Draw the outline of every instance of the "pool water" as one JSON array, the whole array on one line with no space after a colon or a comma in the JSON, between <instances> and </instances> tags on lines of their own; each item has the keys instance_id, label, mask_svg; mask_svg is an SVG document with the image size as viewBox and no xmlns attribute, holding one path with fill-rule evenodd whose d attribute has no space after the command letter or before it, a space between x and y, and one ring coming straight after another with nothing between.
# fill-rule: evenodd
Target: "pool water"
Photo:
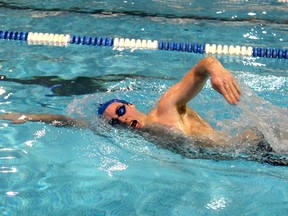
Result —
<instances>
[{"instance_id":1,"label":"pool water","mask_svg":"<svg viewBox=\"0 0 288 216\"><path fill-rule=\"evenodd\" d=\"M243 159L231 160L221 160L183 157L159 146L130 131L103 125L95 116L98 104L109 98L120 97L135 103L142 112L149 112L164 91L182 78L185 73L205 55L188 53L148 50L114 50L110 47L96 47L71 45L67 47L45 46L34 46L15 41L0 41L0 75L4 76L0 83L0 112L50 113L70 115L93 123L94 130L54 127L50 125L32 122L21 124L10 124L5 121L0 121L0 215L286 215L288 211L288 166L278 166ZM288 14L286 1L183 1L87 1L10 1L0 1L1 30L41 32L96 36L134 38L183 42L271 47L287 49ZM227 104L223 97L211 89L209 81L198 96L188 104L214 127L236 136L246 128L257 126L280 156L288 156L288 60L215 55L233 73L241 86L242 96L240 104L236 107ZM237 148L229 153L236 156Z\"/></svg>"}]
</instances>

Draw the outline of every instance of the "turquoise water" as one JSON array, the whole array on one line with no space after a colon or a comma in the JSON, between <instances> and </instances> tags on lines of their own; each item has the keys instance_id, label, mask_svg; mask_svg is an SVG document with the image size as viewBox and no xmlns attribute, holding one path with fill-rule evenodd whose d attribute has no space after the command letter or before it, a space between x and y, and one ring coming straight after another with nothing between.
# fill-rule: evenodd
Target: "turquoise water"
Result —
<instances>
[{"instance_id":1,"label":"turquoise water","mask_svg":"<svg viewBox=\"0 0 288 216\"><path fill-rule=\"evenodd\" d=\"M218 161L211 159L189 159L159 147L132 132L101 125L95 114L97 103L112 97L122 97L134 103L144 112L148 112L163 92L182 77L192 66L205 56L187 53L139 50L114 50L110 47L92 47L71 45L67 47L30 46L24 43L12 41L0 41L0 73L11 80L0 82L0 112L32 112L66 114L92 121L97 127L93 130L60 128L38 123L27 123L17 126L0 121L0 215L285 215L288 211L288 168L243 159ZM0 30L64 33L83 35L165 40L181 42L215 43L283 48L287 49L287 3L278 1L250 1L170 1L93 1L16 1L0 1ZM190 105L216 128L236 135L248 127L257 126L280 155L288 156L288 105L288 91L287 60L216 56L235 76L240 83L243 94L240 104L236 107L228 105L220 95L211 89L209 82ZM54 89L54 94L48 87L61 83L65 85ZM237 154L237 148L229 154Z\"/></svg>"}]
</instances>

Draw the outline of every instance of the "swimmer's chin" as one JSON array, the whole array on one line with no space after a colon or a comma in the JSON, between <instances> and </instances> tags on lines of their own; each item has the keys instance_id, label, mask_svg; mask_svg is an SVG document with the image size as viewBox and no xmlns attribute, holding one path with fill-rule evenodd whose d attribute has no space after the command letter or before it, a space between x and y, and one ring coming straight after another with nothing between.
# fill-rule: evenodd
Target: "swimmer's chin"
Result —
<instances>
[{"instance_id":1,"label":"swimmer's chin","mask_svg":"<svg viewBox=\"0 0 288 216\"><path fill-rule=\"evenodd\" d=\"M136 120L134 120L130 122L130 127L135 128L133 129L138 129L142 128L142 125Z\"/></svg>"}]
</instances>

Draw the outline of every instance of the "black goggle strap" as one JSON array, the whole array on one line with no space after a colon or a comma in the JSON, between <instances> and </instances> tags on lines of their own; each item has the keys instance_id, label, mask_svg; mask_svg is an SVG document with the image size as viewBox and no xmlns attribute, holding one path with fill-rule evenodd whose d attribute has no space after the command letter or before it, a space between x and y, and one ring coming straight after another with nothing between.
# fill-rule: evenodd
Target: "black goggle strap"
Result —
<instances>
[{"instance_id":1,"label":"black goggle strap","mask_svg":"<svg viewBox=\"0 0 288 216\"><path fill-rule=\"evenodd\" d=\"M118 118L111 118L113 119L109 120L108 124L112 125L112 126L119 123L119 122Z\"/></svg>"}]
</instances>

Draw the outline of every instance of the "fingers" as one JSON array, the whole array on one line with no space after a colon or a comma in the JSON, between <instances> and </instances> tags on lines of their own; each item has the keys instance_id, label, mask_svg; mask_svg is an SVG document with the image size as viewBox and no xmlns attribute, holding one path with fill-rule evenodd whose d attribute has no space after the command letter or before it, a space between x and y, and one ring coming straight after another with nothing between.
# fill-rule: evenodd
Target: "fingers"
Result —
<instances>
[{"instance_id":1,"label":"fingers","mask_svg":"<svg viewBox=\"0 0 288 216\"><path fill-rule=\"evenodd\" d=\"M226 100L231 104L232 104L236 105L240 100L240 96L237 91L233 84L231 83L225 85L225 89L227 93L227 97Z\"/></svg>"},{"instance_id":2,"label":"fingers","mask_svg":"<svg viewBox=\"0 0 288 216\"><path fill-rule=\"evenodd\" d=\"M236 105L240 100L240 98L241 92L239 86L236 81L232 74L227 70L223 68L223 70L220 70L216 72L218 73L211 74L211 83L213 88L217 91L222 94L225 99L226 99L228 103Z\"/></svg>"},{"instance_id":3,"label":"fingers","mask_svg":"<svg viewBox=\"0 0 288 216\"><path fill-rule=\"evenodd\" d=\"M241 93L239 87L234 85L233 81L231 84L230 82L230 88L233 95L236 100L236 104L237 103L240 101L240 97Z\"/></svg>"},{"instance_id":4,"label":"fingers","mask_svg":"<svg viewBox=\"0 0 288 216\"><path fill-rule=\"evenodd\" d=\"M237 84L234 79L232 80L229 81L231 82L224 82L219 85L215 86L215 90L216 90L223 95L223 96L229 104L231 104L235 105L240 101L240 97L241 93L239 86Z\"/></svg>"},{"instance_id":5,"label":"fingers","mask_svg":"<svg viewBox=\"0 0 288 216\"><path fill-rule=\"evenodd\" d=\"M234 104L233 101L233 99L231 97L231 93L230 89L227 84L220 84L222 85L217 85L219 86L215 87L215 90L219 92L219 93L223 95L223 96L226 100L228 103L233 104Z\"/></svg>"},{"instance_id":6,"label":"fingers","mask_svg":"<svg viewBox=\"0 0 288 216\"><path fill-rule=\"evenodd\" d=\"M232 83L233 85L239 95L241 95L241 91L239 87L239 86L235 80L234 78L232 81Z\"/></svg>"},{"instance_id":7,"label":"fingers","mask_svg":"<svg viewBox=\"0 0 288 216\"><path fill-rule=\"evenodd\" d=\"M10 118L10 113L2 113L4 114L0 114L0 119L6 120L10 120L11 116Z\"/></svg>"}]
</instances>

